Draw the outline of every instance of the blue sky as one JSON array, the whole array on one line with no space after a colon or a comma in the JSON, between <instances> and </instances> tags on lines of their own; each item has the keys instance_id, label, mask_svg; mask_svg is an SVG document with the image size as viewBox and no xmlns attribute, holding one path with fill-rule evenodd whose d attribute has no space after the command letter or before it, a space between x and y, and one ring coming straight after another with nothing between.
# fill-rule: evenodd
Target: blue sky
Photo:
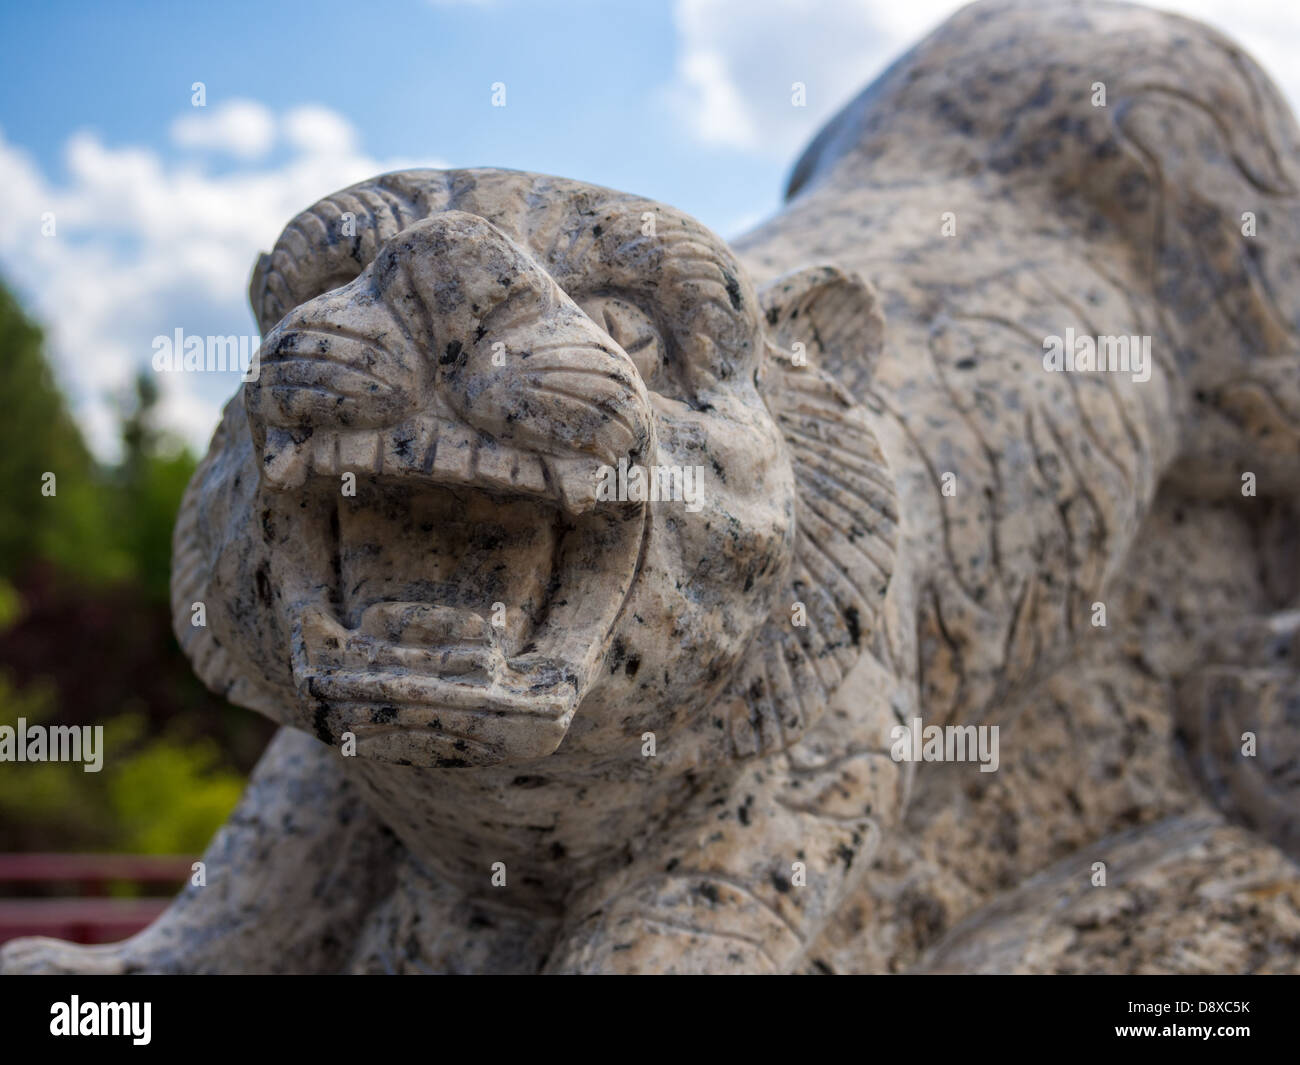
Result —
<instances>
[{"instance_id":1,"label":"blue sky","mask_svg":"<svg viewBox=\"0 0 1300 1065\"><path fill-rule=\"evenodd\" d=\"M0 180L7 214L0 223L0 274L47 329L56 370L95 449L109 457L115 448L112 400L149 361L155 336L253 333L244 295L250 266L294 213L337 188L383 170L412 165L500 166L554 173L647 195L684 209L725 236L734 236L774 210L796 152L829 116L902 50L958 6L950 0L393 0L223 3L10 3L0 13L6 60L0 71ZM1288 0L1179 0L1162 5L1211 20L1247 44L1295 100L1299 92L1300 5ZM191 444L202 447L236 382L231 375L163 375L164 417ZM792 83L806 85L807 106L792 106ZM206 106L191 106L191 85L204 82ZM506 107L490 104L495 82L506 84Z\"/></svg>"},{"instance_id":2,"label":"blue sky","mask_svg":"<svg viewBox=\"0 0 1300 1065\"><path fill-rule=\"evenodd\" d=\"M769 157L756 166L733 148L710 149L680 136L680 122L669 97L676 47L673 8L652 0L462 3L374 0L363 3L141 3L111 6L77 3L7 5L0 22L9 45L0 82L0 114L7 137L29 149L46 171L61 178L63 142L71 129L93 128L107 144L165 145L170 123L189 103L191 83L205 81L210 109L232 99L255 99L278 111L302 104L324 105L352 122L366 150L377 158L427 154L457 165L495 165L566 174L654 195L723 226L745 208L774 203L786 163ZM501 80L507 85L507 107L490 106L490 85Z\"/></svg>"}]
</instances>

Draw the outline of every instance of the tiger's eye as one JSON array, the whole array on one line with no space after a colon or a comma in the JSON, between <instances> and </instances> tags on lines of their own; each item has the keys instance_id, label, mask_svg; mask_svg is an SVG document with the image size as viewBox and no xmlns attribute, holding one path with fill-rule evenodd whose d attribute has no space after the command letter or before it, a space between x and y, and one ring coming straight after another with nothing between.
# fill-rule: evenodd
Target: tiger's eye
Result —
<instances>
[{"instance_id":1,"label":"tiger's eye","mask_svg":"<svg viewBox=\"0 0 1300 1065\"><path fill-rule=\"evenodd\" d=\"M595 296L582 302L581 307L632 359L643 381L649 386L658 375L664 361L664 345L658 330L648 316L635 305L614 296Z\"/></svg>"}]
</instances>

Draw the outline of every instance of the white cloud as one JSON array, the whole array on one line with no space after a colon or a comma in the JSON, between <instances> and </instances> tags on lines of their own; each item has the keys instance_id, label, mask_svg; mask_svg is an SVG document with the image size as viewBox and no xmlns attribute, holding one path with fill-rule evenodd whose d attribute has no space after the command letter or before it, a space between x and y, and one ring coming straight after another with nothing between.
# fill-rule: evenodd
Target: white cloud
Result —
<instances>
[{"instance_id":1,"label":"white cloud","mask_svg":"<svg viewBox=\"0 0 1300 1065\"><path fill-rule=\"evenodd\" d=\"M180 329L191 335L248 335L257 331L246 303L246 285L257 252L269 249L287 220L322 196L377 173L410 166L446 166L437 160L375 159L358 150L355 132L343 117L322 107L303 107L271 121L289 151L280 163L242 164L215 174L195 159L177 162L149 148L107 145L93 132L76 132L64 143L67 182L55 183L25 151L0 136L0 186L6 190L6 225L0 228L0 271L46 328L54 366L94 449L106 458L117 449L113 396L125 394L136 371L149 366L153 338ZM202 450L236 381L233 374L163 374L161 412L165 424ZM42 215L54 215L55 235L42 236Z\"/></svg>"},{"instance_id":2,"label":"white cloud","mask_svg":"<svg viewBox=\"0 0 1300 1065\"><path fill-rule=\"evenodd\" d=\"M789 161L842 105L874 79L891 61L964 4L948 0L692 0L677 0L674 12L679 48L670 98L694 135L705 143ZM1300 48L1300 5L1293 0L1150 0L1157 6L1209 22L1245 47L1272 75L1294 108L1300 99L1300 68L1293 59ZM792 83L806 85L806 107L792 104Z\"/></svg>"},{"instance_id":3,"label":"white cloud","mask_svg":"<svg viewBox=\"0 0 1300 1065\"><path fill-rule=\"evenodd\" d=\"M285 116L283 124L286 138L290 144L305 154L324 155L346 155L356 150L356 138L354 129L338 114L326 108L317 106L304 106L291 111Z\"/></svg>"},{"instance_id":4,"label":"white cloud","mask_svg":"<svg viewBox=\"0 0 1300 1065\"><path fill-rule=\"evenodd\" d=\"M870 81L898 53L960 5L949 0L909 0L904 4L874 0L677 0L674 15L680 47L671 99L695 135L705 142L786 160L843 104ZM794 106L793 85L805 85L806 106Z\"/></svg>"},{"instance_id":5,"label":"white cloud","mask_svg":"<svg viewBox=\"0 0 1300 1065\"><path fill-rule=\"evenodd\" d=\"M687 97L694 97L693 129L702 140L745 149L756 147L759 142L757 125L740 94L739 88L731 78L725 57L712 49L697 49L683 55L680 71Z\"/></svg>"},{"instance_id":6,"label":"white cloud","mask_svg":"<svg viewBox=\"0 0 1300 1065\"><path fill-rule=\"evenodd\" d=\"M179 147L202 149L228 153L242 159L254 159L262 157L271 147L275 138L275 120L270 110L258 102L249 100L232 100L211 108L195 108L193 112L179 117L171 124L171 140Z\"/></svg>"},{"instance_id":7,"label":"white cloud","mask_svg":"<svg viewBox=\"0 0 1300 1065\"><path fill-rule=\"evenodd\" d=\"M107 144L93 132L74 132L63 145L68 178L58 183L0 131L0 188L5 189L6 224L0 227L0 270L49 329L55 366L96 451L110 456L116 448L112 393L126 390L137 368L148 365L153 337L181 328L190 334L240 335L254 330L244 291L256 252L269 248L283 225L299 210L340 187L382 171L441 162L371 158L361 150L356 131L341 115L320 106L303 106L278 115L256 101L233 101L184 114L171 125L172 144L165 149ZM961 4L946 0L678 0L675 15L680 46L672 92L693 132L705 142L789 161L826 119L894 58ZM1170 0L1162 6L1210 21L1242 44L1264 64L1293 103L1300 99L1300 5L1287 0ZM198 375L163 376L165 419L197 446L203 446L234 381ZM807 85L807 108L791 106L791 83ZM41 218L48 211L56 218L57 235L41 236Z\"/></svg>"}]
</instances>

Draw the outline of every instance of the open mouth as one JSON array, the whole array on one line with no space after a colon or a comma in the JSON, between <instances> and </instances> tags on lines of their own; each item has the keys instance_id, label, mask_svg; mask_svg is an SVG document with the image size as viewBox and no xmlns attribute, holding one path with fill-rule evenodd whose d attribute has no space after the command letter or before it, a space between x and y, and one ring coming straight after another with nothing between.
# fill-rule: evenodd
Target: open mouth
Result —
<instances>
[{"instance_id":1,"label":"open mouth","mask_svg":"<svg viewBox=\"0 0 1300 1065\"><path fill-rule=\"evenodd\" d=\"M280 510L309 565L284 582L295 684L321 738L337 745L350 731L359 756L412 765L447 767L479 766L541 758L556 750L594 677L637 570L643 539L645 507L595 503L597 462L536 455L501 444L441 413L419 413L394 428L308 430L269 427L264 435L263 477L289 504ZM341 477L355 473L355 496L340 491Z\"/></svg>"}]
</instances>

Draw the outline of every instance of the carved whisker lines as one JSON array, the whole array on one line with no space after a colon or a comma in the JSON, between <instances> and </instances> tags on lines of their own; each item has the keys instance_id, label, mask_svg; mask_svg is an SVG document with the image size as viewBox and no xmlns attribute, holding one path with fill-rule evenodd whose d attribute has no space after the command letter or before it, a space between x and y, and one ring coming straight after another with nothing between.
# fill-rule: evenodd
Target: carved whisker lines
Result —
<instances>
[{"instance_id":1,"label":"carved whisker lines","mask_svg":"<svg viewBox=\"0 0 1300 1065\"><path fill-rule=\"evenodd\" d=\"M543 315L540 307L535 300L521 299L516 296L493 308L482 320L486 339L505 338L516 332L524 332L543 322ZM539 350L530 344L528 351ZM511 350L509 343L503 340L507 345L507 351ZM487 324L490 320L491 328L487 331Z\"/></svg>"},{"instance_id":2,"label":"carved whisker lines","mask_svg":"<svg viewBox=\"0 0 1300 1065\"><path fill-rule=\"evenodd\" d=\"M352 394L317 383L302 383L296 382L292 384L273 384L268 386L273 393L283 392L316 394L328 399L344 402L352 402L365 395Z\"/></svg>"},{"instance_id":3,"label":"carved whisker lines","mask_svg":"<svg viewBox=\"0 0 1300 1065\"><path fill-rule=\"evenodd\" d=\"M336 339L351 340L383 353L386 357L394 358L395 354L389 346L368 331L332 320L324 323L295 327L295 332L308 336L313 336L329 340Z\"/></svg>"},{"instance_id":4,"label":"carved whisker lines","mask_svg":"<svg viewBox=\"0 0 1300 1065\"><path fill-rule=\"evenodd\" d=\"M530 373L587 375L615 383L624 388L632 388L635 369L617 353L597 343L587 343L559 340L552 342L529 346L529 357L521 369ZM536 357L559 351L566 358L561 362L546 363Z\"/></svg>"},{"instance_id":5,"label":"carved whisker lines","mask_svg":"<svg viewBox=\"0 0 1300 1065\"><path fill-rule=\"evenodd\" d=\"M546 381L556 375L578 378L590 378L607 386L613 385L631 394L632 388L631 377L625 378L619 373L625 369L620 365L605 367L560 363L538 364L531 357L525 365L522 377L532 387L542 387Z\"/></svg>"},{"instance_id":6,"label":"carved whisker lines","mask_svg":"<svg viewBox=\"0 0 1300 1065\"><path fill-rule=\"evenodd\" d=\"M272 353L261 361L261 369L295 366L337 374L341 373L355 375L387 389L400 388L400 383L391 380L372 369L358 364L354 361L334 358L327 354L302 354L294 351ZM297 387L276 382L282 387ZM309 335L312 331L302 330L303 335ZM331 334L321 333L323 337Z\"/></svg>"}]
</instances>

